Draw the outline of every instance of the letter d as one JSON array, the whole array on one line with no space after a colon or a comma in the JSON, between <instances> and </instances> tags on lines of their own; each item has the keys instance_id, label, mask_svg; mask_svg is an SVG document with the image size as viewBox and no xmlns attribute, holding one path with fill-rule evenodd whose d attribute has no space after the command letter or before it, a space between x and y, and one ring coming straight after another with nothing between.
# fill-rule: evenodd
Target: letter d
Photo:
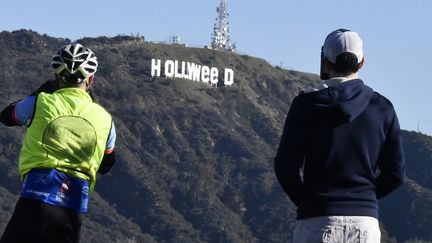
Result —
<instances>
[{"instance_id":1,"label":"letter d","mask_svg":"<svg viewBox=\"0 0 432 243\"><path fill-rule=\"evenodd\" d=\"M224 85L227 86L231 86L233 84L234 80L234 72L233 70L229 68L225 68L224 73Z\"/></svg>"}]
</instances>

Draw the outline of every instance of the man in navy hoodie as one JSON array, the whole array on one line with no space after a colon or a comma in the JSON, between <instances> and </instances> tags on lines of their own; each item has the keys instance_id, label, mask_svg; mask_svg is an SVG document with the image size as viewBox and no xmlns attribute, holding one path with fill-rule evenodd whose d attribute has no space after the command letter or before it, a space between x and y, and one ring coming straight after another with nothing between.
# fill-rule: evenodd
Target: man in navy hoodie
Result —
<instances>
[{"instance_id":1,"label":"man in navy hoodie","mask_svg":"<svg viewBox=\"0 0 432 243\"><path fill-rule=\"evenodd\" d=\"M380 242L380 232L378 220L378 200L392 192L403 183L405 175L405 163L398 120L394 109L390 101L364 84L357 74L364 63L362 41L356 32L343 29L338 29L330 33L325 40L321 54L321 85L301 92L292 102L285 124L279 147L274 162L276 176L283 189L297 207L297 223L294 232L294 242Z\"/></svg>"}]
</instances>

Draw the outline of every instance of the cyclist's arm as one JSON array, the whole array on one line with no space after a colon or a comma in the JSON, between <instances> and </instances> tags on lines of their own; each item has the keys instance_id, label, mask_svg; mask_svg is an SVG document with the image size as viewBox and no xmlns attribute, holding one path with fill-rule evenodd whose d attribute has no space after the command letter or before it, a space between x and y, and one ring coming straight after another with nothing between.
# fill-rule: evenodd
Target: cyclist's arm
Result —
<instances>
[{"instance_id":1,"label":"cyclist's arm","mask_svg":"<svg viewBox=\"0 0 432 243\"><path fill-rule=\"evenodd\" d=\"M10 104L6 107L3 110L0 114L0 122L7 126L20 126L24 125L29 126L33 117L35 108L35 103L37 95L41 92L52 93L60 88L56 80L48 80L41 85L38 89L24 99L14 102Z\"/></svg>"},{"instance_id":2,"label":"cyclist's arm","mask_svg":"<svg viewBox=\"0 0 432 243\"><path fill-rule=\"evenodd\" d=\"M2 111L0 115L0 122L7 126L21 126L25 125L26 126L30 125L34 115L36 96L32 95L16 102L10 104L5 108Z\"/></svg>"},{"instance_id":3,"label":"cyclist's arm","mask_svg":"<svg viewBox=\"0 0 432 243\"><path fill-rule=\"evenodd\" d=\"M115 126L113 121L112 124L111 128L104 155L100 166L98 170L98 173L103 174L108 173L116 162L115 155L115 149L116 131Z\"/></svg>"}]
</instances>

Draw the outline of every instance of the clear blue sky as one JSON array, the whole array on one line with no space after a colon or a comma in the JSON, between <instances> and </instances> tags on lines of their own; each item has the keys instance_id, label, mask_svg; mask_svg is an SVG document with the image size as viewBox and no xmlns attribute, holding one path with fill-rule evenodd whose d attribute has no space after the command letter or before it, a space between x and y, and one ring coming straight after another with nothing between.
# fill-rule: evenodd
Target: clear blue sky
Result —
<instances>
[{"instance_id":1,"label":"clear blue sky","mask_svg":"<svg viewBox=\"0 0 432 243\"><path fill-rule=\"evenodd\" d=\"M313 73L319 73L319 56L322 43L326 35L333 30L342 27L357 31L363 39L366 62L360 74L366 83L390 99L396 108L402 128L409 130L419 130L424 133L432 134L432 93L432 81L428 72L432 67L432 0L364 0L360 1L346 0L304 0L300 1L280 0L257 1L253 0L228 0L228 7L232 38L241 53L265 59L273 65L281 65L286 68ZM136 0L115 1L111 0L78 0L66 2L50 0L39 1L25 0L3 1L0 19L0 30L12 31L19 29L30 29L49 36L69 38L73 40L83 37L112 36L120 34L139 34L145 36L146 40L165 41L172 35L178 35L183 43L195 46L201 46L209 44L219 0L156 0L152 1Z\"/></svg>"}]
</instances>

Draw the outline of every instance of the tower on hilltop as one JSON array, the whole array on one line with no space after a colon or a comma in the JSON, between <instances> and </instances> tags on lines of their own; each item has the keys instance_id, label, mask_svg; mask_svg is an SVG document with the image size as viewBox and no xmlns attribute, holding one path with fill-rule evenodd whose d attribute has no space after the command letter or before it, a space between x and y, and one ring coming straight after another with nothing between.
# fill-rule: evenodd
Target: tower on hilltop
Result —
<instances>
[{"instance_id":1,"label":"tower on hilltop","mask_svg":"<svg viewBox=\"0 0 432 243\"><path fill-rule=\"evenodd\" d=\"M236 47L234 43L231 43L229 31L229 26L228 17L229 15L227 11L227 0L220 0L220 4L217 8L218 18L217 16L216 21L212 35L212 41L211 45L212 49L220 50L235 51Z\"/></svg>"}]
</instances>

